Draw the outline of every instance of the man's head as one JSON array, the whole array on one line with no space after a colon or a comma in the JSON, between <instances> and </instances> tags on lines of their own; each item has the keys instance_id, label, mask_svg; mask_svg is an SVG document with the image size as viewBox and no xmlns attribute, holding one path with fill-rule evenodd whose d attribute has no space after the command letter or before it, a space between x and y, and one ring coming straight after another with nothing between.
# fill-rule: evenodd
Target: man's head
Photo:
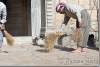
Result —
<instances>
[{"instance_id":1,"label":"man's head","mask_svg":"<svg viewBox=\"0 0 100 67\"><path fill-rule=\"evenodd\" d=\"M59 3L56 7L56 12L61 13L59 14L64 14L65 12L65 6L66 8L65 3Z\"/></svg>"}]
</instances>

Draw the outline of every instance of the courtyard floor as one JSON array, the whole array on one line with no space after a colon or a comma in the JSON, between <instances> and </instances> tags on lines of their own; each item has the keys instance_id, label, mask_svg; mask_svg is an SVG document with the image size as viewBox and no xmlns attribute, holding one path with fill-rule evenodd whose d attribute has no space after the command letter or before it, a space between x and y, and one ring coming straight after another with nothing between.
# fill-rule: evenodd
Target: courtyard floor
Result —
<instances>
[{"instance_id":1,"label":"courtyard floor","mask_svg":"<svg viewBox=\"0 0 100 67\"><path fill-rule=\"evenodd\" d=\"M68 48L57 48L57 47L53 49L50 53L45 52L43 47L39 46L34 46L30 43L25 43L21 44L16 44L13 46L9 46L5 45L3 46L3 50L7 51L9 53L1 52L0 55L0 66L97 66L99 63L99 51L90 49L87 49L86 52L80 53L74 52L76 53L71 52Z\"/></svg>"}]
</instances>

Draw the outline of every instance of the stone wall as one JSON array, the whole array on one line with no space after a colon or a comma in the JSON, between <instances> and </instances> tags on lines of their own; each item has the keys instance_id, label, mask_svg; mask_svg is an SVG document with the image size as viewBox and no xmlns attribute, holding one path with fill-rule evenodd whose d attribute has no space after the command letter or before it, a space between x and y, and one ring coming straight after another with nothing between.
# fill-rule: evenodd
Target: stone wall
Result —
<instances>
[{"instance_id":1,"label":"stone wall","mask_svg":"<svg viewBox=\"0 0 100 67\"><path fill-rule=\"evenodd\" d=\"M98 29L98 25L97 18L97 7L96 9L97 5L96 7L97 3L98 0L60 0L60 1L60 2L65 2L75 4L77 4L84 8L88 10L89 14L91 17L91 32L89 33L92 33L97 36L94 36L97 38L98 31L97 33ZM56 30L59 29L60 26L63 21L64 16L55 12L54 15L54 20L53 25L54 25ZM71 33L73 33L71 32L75 30L75 19L73 19L71 18L67 26L66 25L67 28L65 30L66 32ZM54 8L59 1L57 0L56 0L54 4ZM55 11L55 10L54 9L54 11Z\"/></svg>"}]
</instances>

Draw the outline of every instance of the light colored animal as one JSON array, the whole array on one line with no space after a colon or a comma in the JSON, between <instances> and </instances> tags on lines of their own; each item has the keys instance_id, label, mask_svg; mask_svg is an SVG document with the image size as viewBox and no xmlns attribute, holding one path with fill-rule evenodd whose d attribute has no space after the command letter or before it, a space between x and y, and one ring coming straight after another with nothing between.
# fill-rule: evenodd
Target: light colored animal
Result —
<instances>
[{"instance_id":1,"label":"light colored animal","mask_svg":"<svg viewBox=\"0 0 100 67\"><path fill-rule=\"evenodd\" d=\"M55 42L58 38L59 37L63 35L65 33L59 32L51 32L53 33L48 33L46 37L45 38L45 48L47 52L48 50L48 52L52 50L54 47Z\"/></svg>"}]
</instances>

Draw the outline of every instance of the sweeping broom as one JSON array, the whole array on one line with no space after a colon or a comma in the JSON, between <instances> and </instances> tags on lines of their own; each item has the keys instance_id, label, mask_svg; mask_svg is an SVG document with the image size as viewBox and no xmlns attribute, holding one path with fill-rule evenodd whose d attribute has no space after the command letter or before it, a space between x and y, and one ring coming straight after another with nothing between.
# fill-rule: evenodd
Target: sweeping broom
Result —
<instances>
[{"instance_id":1,"label":"sweeping broom","mask_svg":"<svg viewBox=\"0 0 100 67\"><path fill-rule=\"evenodd\" d=\"M79 45L82 40L82 33L79 29L78 31L74 31L72 35L72 39L75 40L73 41L77 43L77 47Z\"/></svg>"},{"instance_id":2,"label":"sweeping broom","mask_svg":"<svg viewBox=\"0 0 100 67\"><path fill-rule=\"evenodd\" d=\"M7 45L12 46L13 46L15 40L14 40L13 36L9 33L8 34L7 30L4 30L3 32L5 36L7 43Z\"/></svg>"}]
</instances>

